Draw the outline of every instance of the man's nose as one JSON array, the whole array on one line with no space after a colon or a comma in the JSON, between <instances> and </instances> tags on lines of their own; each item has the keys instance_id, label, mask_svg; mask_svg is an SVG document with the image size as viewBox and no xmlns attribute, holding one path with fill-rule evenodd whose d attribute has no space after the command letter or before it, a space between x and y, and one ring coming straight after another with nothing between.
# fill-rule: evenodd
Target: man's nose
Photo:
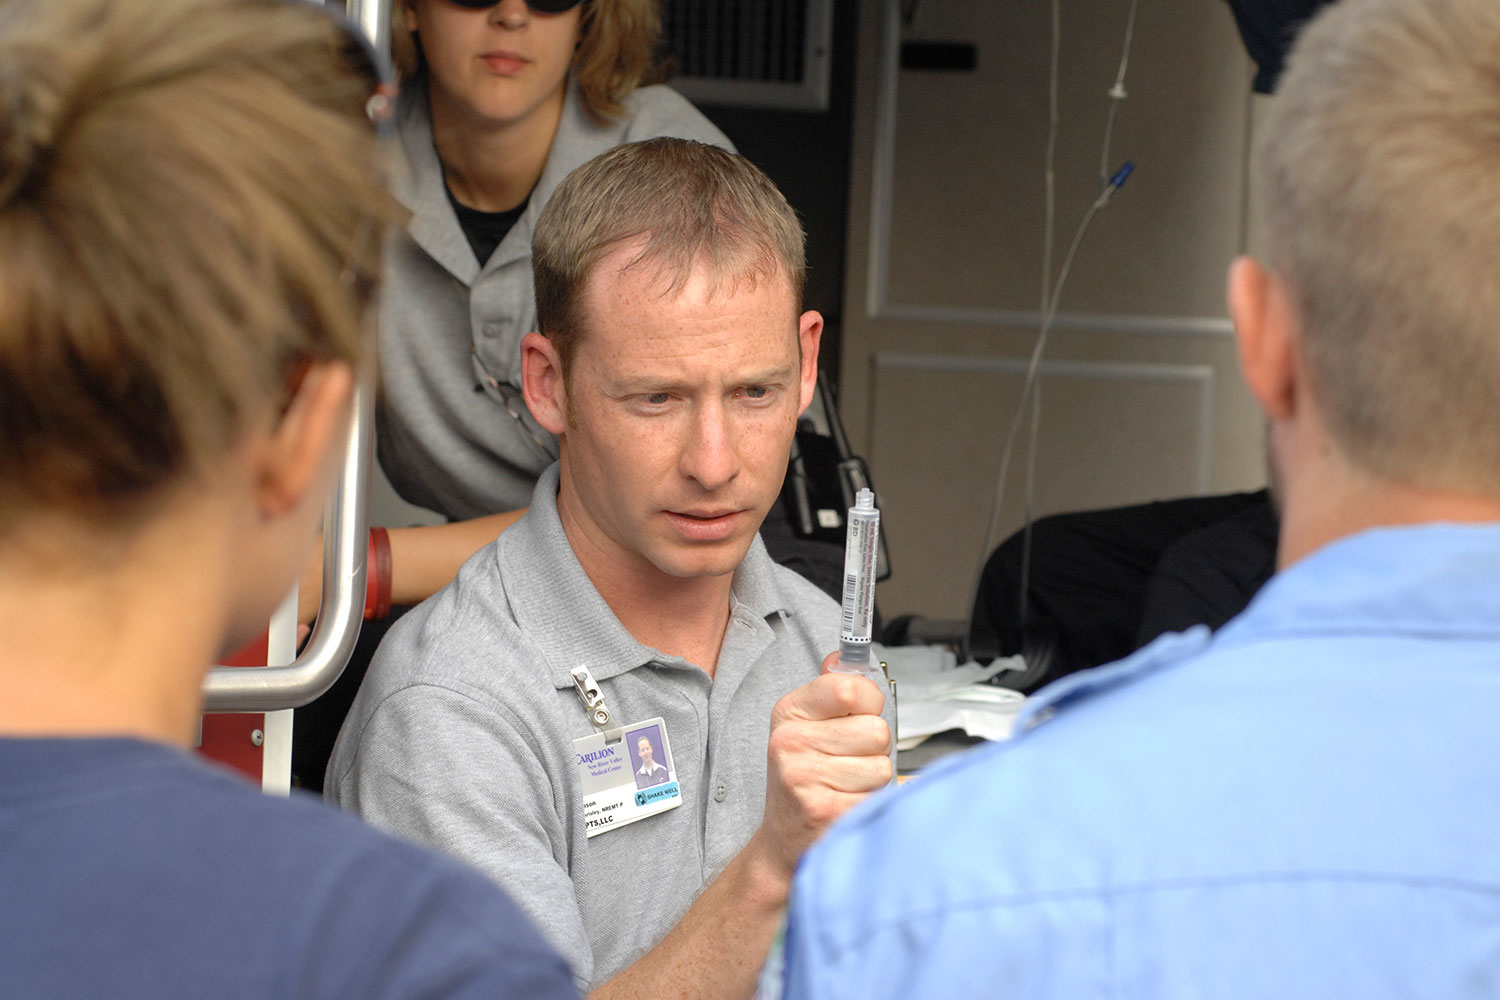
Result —
<instances>
[{"instance_id":1,"label":"man's nose","mask_svg":"<svg viewBox=\"0 0 1500 1000\"><path fill-rule=\"evenodd\" d=\"M712 491L725 486L737 476L740 470L740 461L736 450L734 429L722 403L716 401L702 406L696 412L683 449L680 465L682 474L698 482L703 489Z\"/></svg>"}]
</instances>

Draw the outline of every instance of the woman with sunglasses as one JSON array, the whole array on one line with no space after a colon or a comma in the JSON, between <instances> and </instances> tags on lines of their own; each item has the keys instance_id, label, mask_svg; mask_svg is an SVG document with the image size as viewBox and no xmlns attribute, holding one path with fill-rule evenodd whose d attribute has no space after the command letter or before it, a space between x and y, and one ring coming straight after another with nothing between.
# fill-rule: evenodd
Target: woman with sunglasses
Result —
<instances>
[{"instance_id":1,"label":"woman with sunglasses","mask_svg":"<svg viewBox=\"0 0 1500 1000\"><path fill-rule=\"evenodd\" d=\"M536 328L529 253L532 226L555 186L573 169L612 146L663 135L691 138L732 149L724 135L682 97L664 86L644 85L661 76L654 57L660 34L659 0L406 0L395 7L391 51L402 89L397 125L407 169L395 192L413 215L388 264L380 327L381 389L377 405L378 451L382 467L402 498L449 518L448 525L375 532L371 567L389 567L372 585L373 605L413 604L447 584L464 560L520 516L539 473L556 457L555 443L530 417L518 391L521 336ZM316 610L316 571L304 574L304 618Z\"/></svg>"}]
</instances>

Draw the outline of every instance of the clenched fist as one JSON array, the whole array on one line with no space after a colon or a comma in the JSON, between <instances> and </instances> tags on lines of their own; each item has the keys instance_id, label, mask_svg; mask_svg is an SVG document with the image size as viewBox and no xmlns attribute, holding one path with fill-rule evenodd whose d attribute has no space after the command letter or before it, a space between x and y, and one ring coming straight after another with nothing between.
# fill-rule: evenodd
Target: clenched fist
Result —
<instances>
[{"instance_id":1,"label":"clenched fist","mask_svg":"<svg viewBox=\"0 0 1500 1000\"><path fill-rule=\"evenodd\" d=\"M890 729L880 715L886 694L865 677L828 671L838 661L836 652L823 660L823 675L782 697L772 711L768 753L767 796L762 828L772 860L790 877L803 851L834 821L873 791L888 785L892 778Z\"/></svg>"}]
</instances>

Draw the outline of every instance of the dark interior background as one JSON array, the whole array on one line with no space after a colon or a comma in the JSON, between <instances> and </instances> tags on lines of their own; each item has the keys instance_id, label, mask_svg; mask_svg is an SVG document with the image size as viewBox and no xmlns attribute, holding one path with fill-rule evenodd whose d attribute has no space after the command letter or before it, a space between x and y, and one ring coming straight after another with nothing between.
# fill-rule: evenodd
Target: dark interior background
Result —
<instances>
[{"instance_id":1,"label":"dark interior background","mask_svg":"<svg viewBox=\"0 0 1500 1000\"><path fill-rule=\"evenodd\" d=\"M766 171L801 217L808 236L808 271L804 307L821 311L827 325L820 353L820 366L838 385L849 187L857 15L857 0L836 0L831 38L829 109L820 112L724 106L699 102L700 109L733 141L740 152Z\"/></svg>"}]
</instances>

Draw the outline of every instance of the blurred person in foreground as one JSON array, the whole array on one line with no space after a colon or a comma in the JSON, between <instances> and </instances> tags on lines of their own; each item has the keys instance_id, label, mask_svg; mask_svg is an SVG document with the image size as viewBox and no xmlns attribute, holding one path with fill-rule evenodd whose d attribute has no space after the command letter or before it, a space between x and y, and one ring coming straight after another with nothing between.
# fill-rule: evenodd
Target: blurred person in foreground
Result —
<instances>
[{"instance_id":1,"label":"blurred person in foreground","mask_svg":"<svg viewBox=\"0 0 1500 1000\"><path fill-rule=\"evenodd\" d=\"M574 995L567 968L505 896L475 872L374 831L312 799L274 800L190 755L207 667L260 629L296 575L341 457L355 375L370 352L368 325L383 233L396 217L378 163L375 124L386 104L373 58L343 24L312 4L254 0L11 0L0 5L0 639L0 997L560 998Z\"/></svg>"},{"instance_id":2,"label":"blurred person in foreground","mask_svg":"<svg viewBox=\"0 0 1500 1000\"><path fill-rule=\"evenodd\" d=\"M1329 6L1299 38L1262 135L1257 160L1268 234L1264 262L1242 257L1230 269L1228 295L1244 376L1270 424L1270 455L1282 518L1277 573L1240 616L1211 636L1205 627L1167 636L1120 663L1070 676L1036 695L1011 742L967 756L854 813L806 857L793 892L785 954L787 991L792 998L865 997L1493 997L1500 993L1500 855L1494 850L1500 759L1500 325L1500 6L1490 0L1346 0Z\"/></svg>"}]
</instances>

